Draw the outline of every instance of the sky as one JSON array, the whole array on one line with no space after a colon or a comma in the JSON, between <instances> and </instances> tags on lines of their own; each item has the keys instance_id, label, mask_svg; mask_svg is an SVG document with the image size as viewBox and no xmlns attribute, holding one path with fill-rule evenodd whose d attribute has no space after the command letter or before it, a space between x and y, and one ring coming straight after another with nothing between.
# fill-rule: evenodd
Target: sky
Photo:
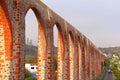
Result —
<instances>
[{"instance_id":1,"label":"sky","mask_svg":"<svg viewBox=\"0 0 120 80\"><path fill-rule=\"evenodd\" d=\"M120 35L119 37L120 31L120 0L40 0L44 3L49 7L55 12L70 23L72 25L87 37L98 47L111 47L120 46ZM26 19L30 20L29 18L31 18L33 14L30 14L33 12L31 11L26 15ZM33 36L33 40L35 38L34 34ZM26 32L29 33L26 35L29 35L30 32ZM31 20L31 25L32 25L32 21ZM30 25L29 23L28 26ZM32 20L34 20L33 18ZM32 36L31 34L30 36Z\"/></svg>"}]
</instances>

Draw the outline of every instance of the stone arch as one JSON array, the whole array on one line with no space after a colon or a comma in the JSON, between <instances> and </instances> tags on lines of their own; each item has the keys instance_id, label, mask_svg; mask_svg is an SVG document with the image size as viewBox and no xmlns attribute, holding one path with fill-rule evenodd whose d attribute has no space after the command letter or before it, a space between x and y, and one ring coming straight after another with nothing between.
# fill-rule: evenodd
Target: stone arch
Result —
<instances>
[{"instance_id":1,"label":"stone arch","mask_svg":"<svg viewBox=\"0 0 120 80\"><path fill-rule=\"evenodd\" d=\"M58 32L58 44L57 42L58 46L58 53L62 53L60 54L61 56L61 60L65 59L64 58L64 41L63 37L64 39L63 33L64 33L61 26L58 22L55 22L54 25L56 25Z\"/></svg>"},{"instance_id":2,"label":"stone arch","mask_svg":"<svg viewBox=\"0 0 120 80\"><path fill-rule=\"evenodd\" d=\"M63 66L64 52L64 45L63 32L61 25L57 22L55 22L53 28L56 27L58 31L58 36L57 41L58 39L57 44L58 49L57 52L57 73L56 71L57 75L56 73L57 77L57 80L62 80L64 75L63 74ZM55 25L56 25L56 26L55 27ZM53 36L53 38L54 38L54 37Z\"/></svg>"},{"instance_id":3,"label":"stone arch","mask_svg":"<svg viewBox=\"0 0 120 80\"><path fill-rule=\"evenodd\" d=\"M72 30L71 32L70 30L68 34L69 40L69 63L70 69L69 67L70 71L70 80L73 80L74 78L74 73L75 75L74 70L74 64L75 66L74 61L75 61L74 58L74 38Z\"/></svg>"},{"instance_id":4,"label":"stone arch","mask_svg":"<svg viewBox=\"0 0 120 80\"><path fill-rule=\"evenodd\" d=\"M11 77L12 73L11 69L13 67L11 66L12 64L11 60L12 62L12 41L13 43L12 38L12 28L10 19L8 9L7 3L3 0L1 0L0 3L0 79L4 80L5 79L12 79L12 75Z\"/></svg>"},{"instance_id":5,"label":"stone arch","mask_svg":"<svg viewBox=\"0 0 120 80\"><path fill-rule=\"evenodd\" d=\"M29 10L30 10L31 8L34 13L39 24L41 24L43 27L44 23L44 19L39 9L37 9L36 5L33 4L29 5L24 11L25 16Z\"/></svg>"},{"instance_id":6,"label":"stone arch","mask_svg":"<svg viewBox=\"0 0 120 80\"><path fill-rule=\"evenodd\" d=\"M46 72L45 74L46 70L45 66L46 64L46 33L44 24L44 20L40 12L36 7L35 5L30 5L25 11L25 16L29 10L29 9L33 9L32 10L34 13L38 22L38 63L37 61L38 68L37 75L38 75L37 79L40 80L46 79L45 78Z\"/></svg>"}]
</instances>

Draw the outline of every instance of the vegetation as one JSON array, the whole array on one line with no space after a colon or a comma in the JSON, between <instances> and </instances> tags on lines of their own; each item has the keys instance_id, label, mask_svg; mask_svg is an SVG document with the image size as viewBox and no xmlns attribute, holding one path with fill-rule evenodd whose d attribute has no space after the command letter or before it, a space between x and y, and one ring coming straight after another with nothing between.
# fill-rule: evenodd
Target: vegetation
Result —
<instances>
[{"instance_id":1,"label":"vegetation","mask_svg":"<svg viewBox=\"0 0 120 80\"><path fill-rule=\"evenodd\" d=\"M54 69L56 72L57 68L57 55L54 55Z\"/></svg>"},{"instance_id":2,"label":"vegetation","mask_svg":"<svg viewBox=\"0 0 120 80\"><path fill-rule=\"evenodd\" d=\"M116 77L116 80L120 80L120 70L118 70L118 63L117 65L114 61L112 65L112 70ZM109 67L110 63L109 59L105 60L104 64L105 64L106 67ZM99 79L98 78L98 80L99 80Z\"/></svg>"},{"instance_id":3,"label":"vegetation","mask_svg":"<svg viewBox=\"0 0 120 80\"><path fill-rule=\"evenodd\" d=\"M28 77L30 78L26 78L25 80L38 80L34 77Z\"/></svg>"},{"instance_id":4,"label":"vegetation","mask_svg":"<svg viewBox=\"0 0 120 80\"><path fill-rule=\"evenodd\" d=\"M106 68L108 68L110 65L110 60L108 59L107 58L104 62L104 67L105 67L103 72L97 77L97 80L101 80L102 77L104 72L105 72Z\"/></svg>"},{"instance_id":5,"label":"vegetation","mask_svg":"<svg viewBox=\"0 0 120 80\"><path fill-rule=\"evenodd\" d=\"M26 45L26 63L37 63L37 50L38 50L36 46L30 45Z\"/></svg>"},{"instance_id":6,"label":"vegetation","mask_svg":"<svg viewBox=\"0 0 120 80\"><path fill-rule=\"evenodd\" d=\"M54 54L54 72L55 80L57 80L57 61L58 57L57 59L57 54Z\"/></svg>"},{"instance_id":7,"label":"vegetation","mask_svg":"<svg viewBox=\"0 0 120 80\"><path fill-rule=\"evenodd\" d=\"M27 69L26 71L25 76L25 80L37 80L34 76L33 78L31 74Z\"/></svg>"},{"instance_id":8,"label":"vegetation","mask_svg":"<svg viewBox=\"0 0 120 80\"><path fill-rule=\"evenodd\" d=\"M112 68L112 70L115 75L117 79L115 80L120 80L120 70L118 70L118 65L113 63Z\"/></svg>"},{"instance_id":9,"label":"vegetation","mask_svg":"<svg viewBox=\"0 0 120 80\"><path fill-rule=\"evenodd\" d=\"M105 71L108 66L109 68L110 63L109 59L106 59L104 62L104 66L105 68L103 72L98 76L96 80L101 80L102 76Z\"/></svg>"},{"instance_id":10,"label":"vegetation","mask_svg":"<svg viewBox=\"0 0 120 80\"><path fill-rule=\"evenodd\" d=\"M104 66L107 67L111 66L110 65L110 60L108 59L107 58L104 62Z\"/></svg>"},{"instance_id":11,"label":"vegetation","mask_svg":"<svg viewBox=\"0 0 120 80\"><path fill-rule=\"evenodd\" d=\"M109 47L107 48L99 48L102 52L107 53L119 53L120 51L120 47Z\"/></svg>"},{"instance_id":12,"label":"vegetation","mask_svg":"<svg viewBox=\"0 0 120 80\"><path fill-rule=\"evenodd\" d=\"M25 77L26 78L31 77L31 75L30 70L29 72L26 68Z\"/></svg>"},{"instance_id":13,"label":"vegetation","mask_svg":"<svg viewBox=\"0 0 120 80\"><path fill-rule=\"evenodd\" d=\"M26 63L37 63L37 56L27 56Z\"/></svg>"}]
</instances>

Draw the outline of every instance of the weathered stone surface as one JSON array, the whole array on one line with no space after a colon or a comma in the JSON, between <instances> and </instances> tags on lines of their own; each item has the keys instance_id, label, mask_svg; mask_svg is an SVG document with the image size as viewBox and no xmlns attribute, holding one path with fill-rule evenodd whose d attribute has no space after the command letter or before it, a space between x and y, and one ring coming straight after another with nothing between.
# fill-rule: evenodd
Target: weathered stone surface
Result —
<instances>
[{"instance_id":1,"label":"weathered stone surface","mask_svg":"<svg viewBox=\"0 0 120 80\"><path fill-rule=\"evenodd\" d=\"M58 30L58 65L57 76L58 80L95 80L96 78L101 72L103 68L101 64L106 58L94 45L91 41L82 34L71 25L55 13L39 0L0 0L0 80L24 80L25 74L25 70L24 66L25 62L25 17L29 9L32 9L36 16L38 21L38 72L38 80L54 80L53 61L53 33L53 27L56 23Z\"/></svg>"}]
</instances>

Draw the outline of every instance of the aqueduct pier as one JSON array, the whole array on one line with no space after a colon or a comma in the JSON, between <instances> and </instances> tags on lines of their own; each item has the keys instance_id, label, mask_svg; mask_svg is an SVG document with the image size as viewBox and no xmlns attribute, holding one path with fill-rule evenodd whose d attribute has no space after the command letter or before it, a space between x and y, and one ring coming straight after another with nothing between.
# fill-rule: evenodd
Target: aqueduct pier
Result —
<instances>
[{"instance_id":1,"label":"aqueduct pier","mask_svg":"<svg viewBox=\"0 0 120 80\"><path fill-rule=\"evenodd\" d=\"M57 24L58 32L58 58L57 65L58 63L57 78L59 80L96 80L96 79L101 73L103 69L103 68L102 64L107 57L103 55L103 53L97 49L93 43L81 33L66 21L50 9L44 4L39 0L0 0L0 80L24 80L25 78L25 66L24 68L25 62L25 48L26 50L25 41L25 17L29 9L32 9L34 13L36 16L38 23L38 76L37 80L54 80L53 61L53 49L54 51L53 42L53 26Z\"/></svg>"}]
</instances>

